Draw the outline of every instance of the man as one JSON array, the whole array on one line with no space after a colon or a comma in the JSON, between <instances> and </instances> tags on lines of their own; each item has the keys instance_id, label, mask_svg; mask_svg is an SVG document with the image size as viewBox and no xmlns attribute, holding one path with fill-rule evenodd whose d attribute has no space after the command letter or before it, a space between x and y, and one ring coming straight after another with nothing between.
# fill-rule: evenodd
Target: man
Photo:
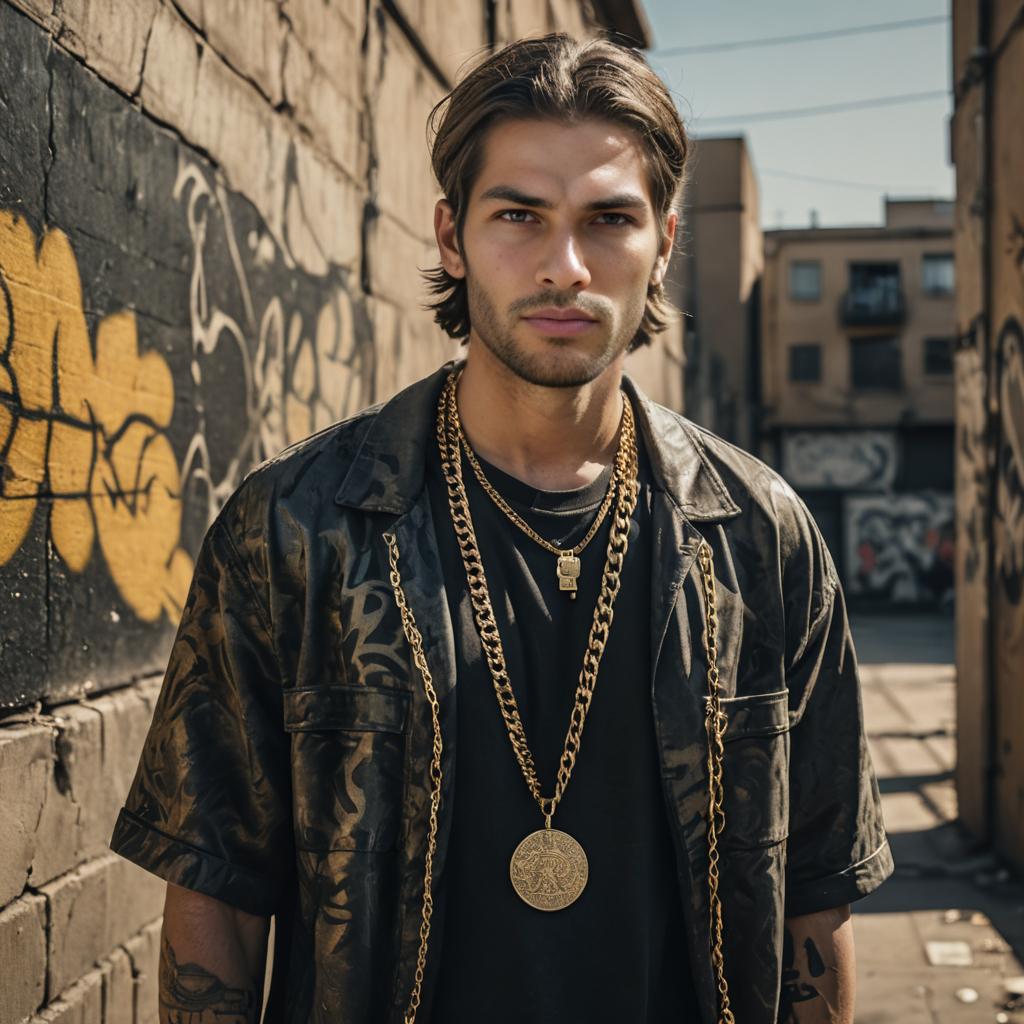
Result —
<instances>
[{"instance_id":1,"label":"man","mask_svg":"<svg viewBox=\"0 0 1024 1024\"><path fill-rule=\"evenodd\" d=\"M259 467L229 501L206 537L143 759L111 845L168 881L159 993L163 1020L257 1020L270 915L277 921L269 1021L641 1021L852 1022L853 956L848 903L874 889L892 870L862 728L855 658L834 566L806 509L780 478L758 461L644 398L622 372L626 355L665 325L663 289L688 141L666 89L634 51L557 35L513 44L471 71L441 107L432 159L444 196L434 212L441 266L431 274L438 323L469 343L466 359Z\"/></svg>"}]
</instances>

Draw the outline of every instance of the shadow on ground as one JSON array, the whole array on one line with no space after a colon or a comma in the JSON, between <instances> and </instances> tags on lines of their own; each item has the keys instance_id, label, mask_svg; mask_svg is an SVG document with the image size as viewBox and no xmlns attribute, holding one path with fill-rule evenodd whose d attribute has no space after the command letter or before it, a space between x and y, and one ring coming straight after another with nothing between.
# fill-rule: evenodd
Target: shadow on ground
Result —
<instances>
[{"instance_id":1,"label":"shadow on ground","mask_svg":"<svg viewBox=\"0 0 1024 1024\"><path fill-rule=\"evenodd\" d=\"M854 925L858 954L857 1024L979 1024L991 1021L1024 1022L1024 1014L1008 996L1006 981L1024 973L1024 885L959 828L953 775L956 754L955 679L952 620L947 615L853 615L851 620L862 680L865 723L896 867L895 875L877 891L854 905ZM960 965L946 961L956 953Z\"/></svg>"}]
</instances>

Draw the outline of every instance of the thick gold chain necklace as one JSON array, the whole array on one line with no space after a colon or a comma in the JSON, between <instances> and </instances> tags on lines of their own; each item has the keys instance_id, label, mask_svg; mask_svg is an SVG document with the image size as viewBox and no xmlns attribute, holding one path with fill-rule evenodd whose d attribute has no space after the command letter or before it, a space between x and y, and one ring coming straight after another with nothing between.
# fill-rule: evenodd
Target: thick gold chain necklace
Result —
<instances>
[{"instance_id":1,"label":"thick gold chain necklace","mask_svg":"<svg viewBox=\"0 0 1024 1024\"><path fill-rule=\"evenodd\" d=\"M706 829L708 856L707 891L710 956L717 997L717 1024L735 1024L724 965L724 927L720 893L719 842L725 827L723 764L727 716L722 705L718 667L718 625L713 556L709 542L701 540L698 550L699 573L705 605L703 640L707 669L707 686L705 723L708 798ZM404 594L399 567L399 549L394 533L385 533L390 569L390 581L401 615L403 628L430 706L433 744L429 770L431 786L418 949L413 984L403 1024L415 1024L420 1001L428 953L433 907L433 865L439 829L439 809L443 780L440 705L425 652L423 639ZM566 863L578 873L580 862L558 848L554 856L540 843L526 877L536 875L538 862L542 879L553 878L557 884ZM446 395L438 411L437 435L444 463L449 449L445 421ZM456 470L461 481L458 445L454 445L456 469L446 473L450 500ZM562 834L549 827L531 835L551 838ZM481 564L477 586L486 587ZM466 502L464 519L472 532ZM450 378L447 386L454 396L454 381ZM475 585L467 570L471 595ZM457 536L461 529L453 513ZM493 636L498 633L491 614ZM499 706L505 711L499 691ZM546 813L545 824L550 826L550 818ZM540 800L538 786L534 797ZM546 881L539 888L550 887Z\"/></svg>"},{"instance_id":2,"label":"thick gold chain necklace","mask_svg":"<svg viewBox=\"0 0 1024 1024\"><path fill-rule=\"evenodd\" d=\"M543 548L556 556L556 574L560 591L568 592L572 599L576 598L581 568L580 555L596 534L610 511L615 494L615 475L611 478L604 498L591 527L581 541L569 550L554 545L538 534L508 503L488 480L462 429L456 404L454 411L454 426L467 459L481 487L503 514L525 534ZM632 411L628 401L624 401L623 416L632 420ZM626 432L622 430L620 440L620 449Z\"/></svg>"},{"instance_id":3,"label":"thick gold chain necklace","mask_svg":"<svg viewBox=\"0 0 1024 1024\"><path fill-rule=\"evenodd\" d=\"M457 372L450 374L438 405L437 438L448 494L451 517L464 564L476 624L502 716L515 755L526 784L544 816L544 827L525 837L513 853L510 865L511 882L522 899L539 910L559 910L572 904L582 892L588 877L588 861L580 844L568 834L552 828L552 819L573 772L613 617L613 606L621 585L621 572L627 548L631 516L637 500L637 451L632 417L624 414L614 472L616 501L602 580L553 793L544 797L509 677L462 477L456 396Z\"/></svg>"}]
</instances>

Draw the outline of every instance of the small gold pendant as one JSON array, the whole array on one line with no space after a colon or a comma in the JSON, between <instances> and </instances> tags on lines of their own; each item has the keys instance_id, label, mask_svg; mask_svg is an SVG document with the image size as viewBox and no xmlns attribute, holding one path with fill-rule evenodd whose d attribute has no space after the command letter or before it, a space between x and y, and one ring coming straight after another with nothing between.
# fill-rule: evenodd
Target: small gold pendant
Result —
<instances>
[{"instance_id":1,"label":"small gold pendant","mask_svg":"<svg viewBox=\"0 0 1024 1024\"><path fill-rule=\"evenodd\" d=\"M570 551L562 551L558 558L556 570L560 591L569 591L572 599L575 599L577 590L577 581L580 575L581 567L580 559Z\"/></svg>"},{"instance_id":2,"label":"small gold pendant","mask_svg":"<svg viewBox=\"0 0 1024 1024\"><path fill-rule=\"evenodd\" d=\"M580 895L587 884L589 869L584 850L577 841L566 833L550 828L543 828L526 836L515 849L510 862L510 877L516 892L528 905L542 911L556 911L569 907Z\"/></svg>"}]
</instances>

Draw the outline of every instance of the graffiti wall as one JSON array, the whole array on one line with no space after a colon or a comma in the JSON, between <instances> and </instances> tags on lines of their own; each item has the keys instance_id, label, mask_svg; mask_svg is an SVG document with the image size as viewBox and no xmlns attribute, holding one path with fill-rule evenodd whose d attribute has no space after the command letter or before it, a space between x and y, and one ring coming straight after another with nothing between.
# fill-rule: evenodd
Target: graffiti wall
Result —
<instances>
[{"instance_id":1,"label":"graffiti wall","mask_svg":"<svg viewBox=\"0 0 1024 1024\"><path fill-rule=\"evenodd\" d=\"M995 339L995 376L998 395L998 428L994 442L995 465L992 519L992 565L991 594L993 634L992 668L995 683L994 736L999 754L999 770L995 791L996 835L1001 848L1012 851L1019 863L1024 864L1024 690L1020 684L1024 675L1024 333L1017 313L1011 313L1002 323ZM1018 264L1017 296L1024 300L1024 264Z\"/></svg>"},{"instance_id":2,"label":"graffiti wall","mask_svg":"<svg viewBox=\"0 0 1024 1024\"><path fill-rule=\"evenodd\" d=\"M987 581L990 538L988 516L989 479L986 401L987 383L984 361L986 341L980 321L962 337L955 358L956 412L955 477L957 532L955 575L957 605L955 646L958 669L957 714L958 757L956 772L961 817L978 835L985 831L985 786L980 766L988 741L988 714L982 690L987 676L989 599Z\"/></svg>"},{"instance_id":3,"label":"graffiti wall","mask_svg":"<svg viewBox=\"0 0 1024 1024\"><path fill-rule=\"evenodd\" d=\"M957 411L958 604L957 609L958 728L957 785L962 817L968 828L1024 868L1024 580L1024 205L1020 185L1024 167L1024 137L1019 128L1024 106L1024 24L1015 0L994 0L981 6L956 0L953 5L953 72L955 108L951 124L951 147L957 174L956 233L957 320L960 343L956 359ZM978 62L977 53L989 53L989 60Z\"/></svg>"},{"instance_id":4,"label":"graffiti wall","mask_svg":"<svg viewBox=\"0 0 1024 1024\"><path fill-rule=\"evenodd\" d=\"M952 496L944 494L904 494L853 495L845 500L845 520L847 587L851 595L895 603L943 603L952 601L954 576L954 505Z\"/></svg>"},{"instance_id":5,"label":"graffiti wall","mask_svg":"<svg viewBox=\"0 0 1024 1024\"><path fill-rule=\"evenodd\" d=\"M5 40L0 86L19 146L3 151L0 232L0 586L4 607L0 652L0 706L99 689L159 670L191 577L192 557L211 518L253 464L372 401L375 375L373 333L364 297L344 267L315 275L296 267L250 202L229 190L207 162L137 111L69 56L48 47L35 25L0 5L0 34Z\"/></svg>"},{"instance_id":6,"label":"graffiti wall","mask_svg":"<svg viewBox=\"0 0 1024 1024\"><path fill-rule=\"evenodd\" d=\"M948 609L953 603L955 546L954 499L933 470L917 474L926 490L908 489L906 469L910 444L907 434L899 430L863 429L855 430L794 430L781 433L780 446L783 474L813 509L834 557L847 595L859 606L913 605Z\"/></svg>"},{"instance_id":7,"label":"graffiti wall","mask_svg":"<svg viewBox=\"0 0 1024 1024\"><path fill-rule=\"evenodd\" d=\"M993 538L996 574L1002 598L1010 607L1021 608L1024 595L1024 334L1016 317L1010 317L1003 326L997 339L1000 427L996 453L996 502L993 526ZM1024 621L1017 616L1007 624L1014 630L1014 643L1024 640Z\"/></svg>"},{"instance_id":8,"label":"graffiti wall","mask_svg":"<svg viewBox=\"0 0 1024 1024\"><path fill-rule=\"evenodd\" d=\"M638 21L632 4L609 16L564 0L514 5L456 0L444 20L414 4L252 0L250 18L238 19L238 5L145 2L120 9L116 5L0 0L0 590L5 608L0 640L0 710L99 690L159 672L190 576L193 556L209 520L251 466L284 446L402 387L457 353L421 306L427 297L420 271L436 260L431 223L437 189L429 168L425 119L465 61L512 36L560 27L581 35ZM659 399L679 367L666 345L637 366L642 383Z\"/></svg>"},{"instance_id":9,"label":"graffiti wall","mask_svg":"<svg viewBox=\"0 0 1024 1024\"><path fill-rule=\"evenodd\" d=\"M855 431L787 431L782 438L782 470L788 481L797 489L888 490L894 485L897 465L897 440L894 431L859 430Z\"/></svg>"}]
</instances>

